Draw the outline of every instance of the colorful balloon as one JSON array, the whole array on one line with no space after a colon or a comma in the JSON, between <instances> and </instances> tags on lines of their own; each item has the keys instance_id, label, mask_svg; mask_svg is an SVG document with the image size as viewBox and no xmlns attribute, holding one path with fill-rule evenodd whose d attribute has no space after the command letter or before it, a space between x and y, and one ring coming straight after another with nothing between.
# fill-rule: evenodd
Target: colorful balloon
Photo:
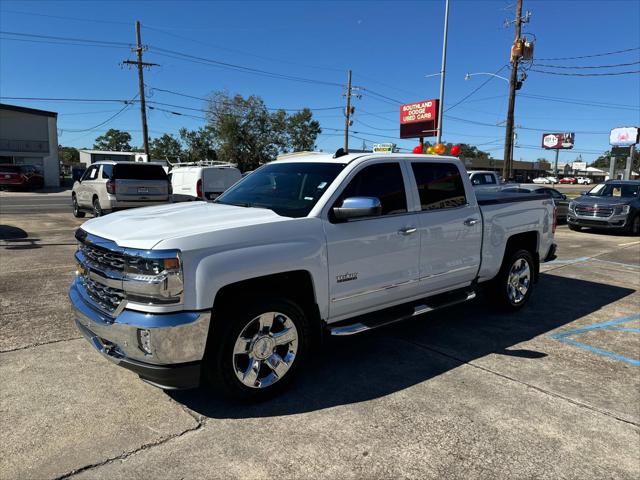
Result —
<instances>
[{"instance_id":1,"label":"colorful balloon","mask_svg":"<svg viewBox=\"0 0 640 480\"><path fill-rule=\"evenodd\" d=\"M434 148L433 146L429 146L427 149L427 154L434 154Z\"/></svg>"},{"instance_id":2,"label":"colorful balloon","mask_svg":"<svg viewBox=\"0 0 640 480\"><path fill-rule=\"evenodd\" d=\"M438 155L440 155L444 153L446 149L445 145L441 143L439 143L434 146L434 152Z\"/></svg>"},{"instance_id":3,"label":"colorful balloon","mask_svg":"<svg viewBox=\"0 0 640 480\"><path fill-rule=\"evenodd\" d=\"M459 155L461 150L460 147L461 146L455 145L451 147L451 152L450 150L451 155L456 156L458 156Z\"/></svg>"},{"instance_id":4,"label":"colorful balloon","mask_svg":"<svg viewBox=\"0 0 640 480\"><path fill-rule=\"evenodd\" d=\"M421 145L417 145L417 146L413 148L413 153L416 154L422 154L423 152L423 146Z\"/></svg>"}]
</instances>

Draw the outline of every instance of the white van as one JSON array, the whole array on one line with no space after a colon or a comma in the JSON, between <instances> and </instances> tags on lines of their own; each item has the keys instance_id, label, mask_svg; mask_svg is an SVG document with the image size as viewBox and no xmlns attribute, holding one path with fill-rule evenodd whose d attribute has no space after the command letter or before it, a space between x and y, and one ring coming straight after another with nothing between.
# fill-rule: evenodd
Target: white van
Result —
<instances>
[{"instance_id":1,"label":"white van","mask_svg":"<svg viewBox=\"0 0 640 480\"><path fill-rule=\"evenodd\" d=\"M206 200L213 200L243 177L242 176L240 170L231 165L217 165L213 166L192 166L176 167L171 170L170 175L174 202L190 201L199 199Z\"/></svg>"}]
</instances>

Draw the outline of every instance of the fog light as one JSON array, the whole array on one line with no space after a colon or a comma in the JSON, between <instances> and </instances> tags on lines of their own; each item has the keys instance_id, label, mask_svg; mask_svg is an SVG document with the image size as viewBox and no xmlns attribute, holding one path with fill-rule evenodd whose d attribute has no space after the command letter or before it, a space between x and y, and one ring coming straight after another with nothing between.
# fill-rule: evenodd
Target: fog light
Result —
<instances>
[{"instance_id":1,"label":"fog light","mask_svg":"<svg viewBox=\"0 0 640 480\"><path fill-rule=\"evenodd\" d=\"M152 354L151 345L151 335L149 330L143 329L137 329L138 344L139 348L146 354L150 355Z\"/></svg>"}]
</instances>

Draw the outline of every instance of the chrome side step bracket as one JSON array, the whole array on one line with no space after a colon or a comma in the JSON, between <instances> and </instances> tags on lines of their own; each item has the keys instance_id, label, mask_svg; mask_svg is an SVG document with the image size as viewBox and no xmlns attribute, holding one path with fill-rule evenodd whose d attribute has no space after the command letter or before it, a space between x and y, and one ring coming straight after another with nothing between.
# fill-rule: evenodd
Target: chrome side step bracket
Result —
<instances>
[{"instance_id":1,"label":"chrome side step bracket","mask_svg":"<svg viewBox=\"0 0 640 480\"><path fill-rule=\"evenodd\" d=\"M365 319L348 324L342 323L328 327L329 333L333 336L345 336L359 333L401 321L420 315L468 301L473 300L476 296L475 291L469 291L441 302L436 302L432 304L422 303L414 305L412 314L405 309L401 314L392 315L391 311L388 315L382 315L377 318Z\"/></svg>"}]
</instances>

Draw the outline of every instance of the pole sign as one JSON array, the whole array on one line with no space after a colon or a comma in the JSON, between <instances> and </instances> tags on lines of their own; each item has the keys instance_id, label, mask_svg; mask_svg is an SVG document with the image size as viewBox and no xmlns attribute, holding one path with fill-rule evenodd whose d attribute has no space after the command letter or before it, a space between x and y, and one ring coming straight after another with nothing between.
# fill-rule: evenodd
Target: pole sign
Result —
<instances>
[{"instance_id":1,"label":"pole sign","mask_svg":"<svg viewBox=\"0 0 640 480\"><path fill-rule=\"evenodd\" d=\"M382 144L374 144L372 150L375 153L393 153L395 149L396 145L397 144L391 143L384 143Z\"/></svg>"},{"instance_id":2,"label":"pole sign","mask_svg":"<svg viewBox=\"0 0 640 480\"><path fill-rule=\"evenodd\" d=\"M571 132L567 132L563 133L544 133L542 137L542 147L546 149L569 149L573 148L575 139L575 133Z\"/></svg>"},{"instance_id":3,"label":"pole sign","mask_svg":"<svg viewBox=\"0 0 640 480\"><path fill-rule=\"evenodd\" d=\"M610 133L610 145L615 146L630 146L638 143L639 138L639 129L636 127L621 127L612 129Z\"/></svg>"},{"instance_id":4,"label":"pole sign","mask_svg":"<svg viewBox=\"0 0 640 480\"><path fill-rule=\"evenodd\" d=\"M410 138L429 137L437 135L439 99L432 99L406 104L400 106L400 138Z\"/></svg>"}]
</instances>

